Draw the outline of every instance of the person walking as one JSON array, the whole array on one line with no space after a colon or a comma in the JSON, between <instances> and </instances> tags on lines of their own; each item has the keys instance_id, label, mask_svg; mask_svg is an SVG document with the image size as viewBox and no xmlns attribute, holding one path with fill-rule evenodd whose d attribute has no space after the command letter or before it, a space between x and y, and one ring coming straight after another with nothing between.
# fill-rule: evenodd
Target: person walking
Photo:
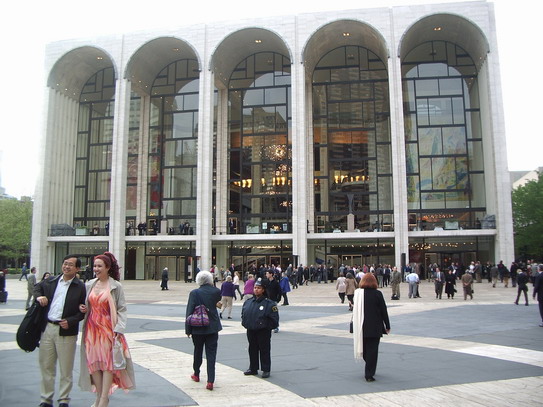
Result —
<instances>
[{"instance_id":1,"label":"person walking","mask_svg":"<svg viewBox=\"0 0 543 407\"><path fill-rule=\"evenodd\" d=\"M349 311L353 311L353 304L356 287L357 282L352 273L348 272L346 276L345 285L346 283L345 293L348 301L349 307Z\"/></svg>"},{"instance_id":2,"label":"person walking","mask_svg":"<svg viewBox=\"0 0 543 407\"><path fill-rule=\"evenodd\" d=\"M244 375L257 375L260 366L262 373L262 378L266 378L270 377L271 365L271 331L275 329L279 326L279 316L277 304L265 296L266 287L263 284L260 278L255 282L254 289L254 294L253 298L247 300L243 305L241 318L243 327L247 329L247 337L249 345L248 349L249 357L249 367L244 373Z\"/></svg>"},{"instance_id":3,"label":"person walking","mask_svg":"<svg viewBox=\"0 0 543 407\"><path fill-rule=\"evenodd\" d=\"M338 291L338 295L340 299L342 304L343 304L345 300L346 282L345 284L346 279L343 271L340 271L338 277L336 281L336 290Z\"/></svg>"},{"instance_id":4,"label":"person walking","mask_svg":"<svg viewBox=\"0 0 543 407\"><path fill-rule=\"evenodd\" d=\"M221 300L221 291L217 288L213 286L213 276L209 271L203 270L196 275L196 282L199 288L190 292L186 309L186 317L192 314L197 306L203 304L206 308L208 312L209 322L209 326L194 327L185 322L185 332L187 336L192 338L194 348L193 355L193 373L190 378L196 382L200 382L200 369L202 364L204 347L205 348L207 367L207 382L206 389L213 390L215 378L215 366L218 343L218 332L222 330L222 326L217 312L217 308L216 304Z\"/></svg>"},{"instance_id":5,"label":"person walking","mask_svg":"<svg viewBox=\"0 0 543 407\"><path fill-rule=\"evenodd\" d=\"M439 267L438 266L435 270L434 275L434 282L436 297L436 299L441 299L442 297L443 290L445 281L445 275L444 273L440 271Z\"/></svg>"},{"instance_id":6,"label":"person walking","mask_svg":"<svg viewBox=\"0 0 543 407\"><path fill-rule=\"evenodd\" d=\"M447 295L448 300L450 298L454 299L454 295L456 291L455 287L456 283L456 277L453 270L449 269L447 274L445 278L445 292Z\"/></svg>"},{"instance_id":7,"label":"person walking","mask_svg":"<svg viewBox=\"0 0 543 407\"><path fill-rule=\"evenodd\" d=\"M390 324L386 304L382 294L377 288L377 281L375 277L372 273L367 273L362 278L354 295L353 319L354 356L356 361L365 360L365 381L370 382L375 381L375 375L378 357L378 352L380 339L384 333L389 335L390 329Z\"/></svg>"},{"instance_id":8,"label":"person walking","mask_svg":"<svg viewBox=\"0 0 543 407\"><path fill-rule=\"evenodd\" d=\"M161 289L164 290L169 290L168 287L168 282L169 278L168 274L168 269L169 268L165 267L162 272L161 279Z\"/></svg>"},{"instance_id":9,"label":"person walking","mask_svg":"<svg viewBox=\"0 0 543 407\"><path fill-rule=\"evenodd\" d=\"M282 277L279 283L280 287L281 294L283 299L282 306L288 306L289 304L287 293L291 291L289 278L287 277L285 272L282 272Z\"/></svg>"},{"instance_id":10,"label":"person walking","mask_svg":"<svg viewBox=\"0 0 543 407\"><path fill-rule=\"evenodd\" d=\"M222 283L220 292L222 297L221 298L221 302L222 304L220 314L220 318L222 319L224 311L228 310L228 314L227 318L232 319L231 315L233 306L233 299L235 295L235 291L231 276L227 276L224 282Z\"/></svg>"},{"instance_id":11,"label":"person walking","mask_svg":"<svg viewBox=\"0 0 543 407\"><path fill-rule=\"evenodd\" d=\"M391 299L394 300L399 300L400 298L400 284L402 280L401 272L400 272L396 266L392 270L390 282L392 290L392 295Z\"/></svg>"},{"instance_id":12,"label":"person walking","mask_svg":"<svg viewBox=\"0 0 543 407\"><path fill-rule=\"evenodd\" d=\"M23 263L21 270L21 275L19 279L19 281L21 281L23 277L28 281L28 269L26 263Z\"/></svg>"},{"instance_id":13,"label":"person walking","mask_svg":"<svg viewBox=\"0 0 543 407\"><path fill-rule=\"evenodd\" d=\"M34 286L34 296L39 304L45 308L39 350L39 364L42 377L40 390L41 396L40 407L52 407L55 388L56 366L58 361L60 373L58 402L60 407L69 407L70 395L73 384L73 372L74 360L80 321L85 317L78 307L85 302L86 291L84 283L76 277L81 265L81 260L74 255L67 255L63 260L61 274L53 278L43 280Z\"/></svg>"},{"instance_id":14,"label":"person walking","mask_svg":"<svg viewBox=\"0 0 543 407\"><path fill-rule=\"evenodd\" d=\"M249 296L253 296L254 286L255 282L255 278L254 274L249 274L248 277L247 281L245 282L244 287L243 296L245 297Z\"/></svg>"},{"instance_id":15,"label":"person walking","mask_svg":"<svg viewBox=\"0 0 543 407\"><path fill-rule=\"evenodd\" d=\"M499 270L497 266L498 265L492 265L490 269L490 277L492 281L492 287L495 288L498 281L499 274Z\"/></svg>"},{"instance_id":16,"label":"person walking","mask_svg":"<svg viewBox=\"0 0 543 407\"><path fill-rule=\"evenodd\" d=\"M237 300L236 292L240 295L240 299L243 300L243 293L241 293L240 288L240 275L238 271L235 271L233 276L234 294L234 300Z\"/></svg>"},{"instance_id":17,"label":"person walking","mask_svg":"<svg viewBox=\"0 0 543 407\"><path fill-rule=\"evenodd\" d=\"M109 403L109 396L118 388L126 390L135 389L135 380L133 364L127 342L124 335L127 321L127 310L123 287L120 283L120 268L114 255L108 251L94 257L94 273L96 277L86 283L87 295L86 302L79 307L81 312L85 314L82 333L81 348L81 359L79 385L82 390L96 392L96 401L93 407L107 407ZM126 363L123 367L116 365L113 356L115 343L120 344L122 354Z\"/></svg>"},{"instance_id":18,"label":"person walking","mask_svg":"<svg viewBox=\"0 0 543 407\"><path fill-rule=\"evenodd\" d=\"M461 280L463 288L464 301L465 300L467 300L467 296L469 295L471 300L472 298L473 300L473 288L472 290L473 277L471 273L467 272L462 275Z\"/></svg>"},{"instance_id":19,"label":"person walking","mask_svg":"<svg viewBox=\"0 0 543 407\"><path fill-rule=\"evenodd\" d=\"M519 300L521 293L524 293L525 301L525 306L529 306L528 297L528 289L527 285L529 280L529 278L525 271L521 269L518 269L517 276L517 284L518 290L516 299L514 303L518 305Z\"/></svg>"},{"instance_id":20,"label":"person walking","mask_svg":"<svg viewBox=\"0 0 543 407\"><path fill-rule=\"evenodd\" d=\"M31 304L31 300L34 296L34 287L37 282L36 278L36 274L37 270L36 267L32 267L30 271L30 274L27 279L27 298L25 308L25 310L28 310Z\"/></svg>"}]
</instances>

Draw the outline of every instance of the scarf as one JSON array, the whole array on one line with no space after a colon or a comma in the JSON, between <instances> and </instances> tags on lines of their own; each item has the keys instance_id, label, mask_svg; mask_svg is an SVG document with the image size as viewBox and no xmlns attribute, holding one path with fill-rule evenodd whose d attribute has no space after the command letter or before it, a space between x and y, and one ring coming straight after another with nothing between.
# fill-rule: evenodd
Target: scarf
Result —
<instances>
[{"instance_id":1,"label":"scarf","mask_svg":"<svg viewBox=\"0 0 543 407\"><path fill-rule=\"evenodd\" d=\"M354 355L355 361L363 361L363 333L364 311L364 289L357 289L354 294L353 307L353 328L354 350Z\"/></svg>"}]
</instances>

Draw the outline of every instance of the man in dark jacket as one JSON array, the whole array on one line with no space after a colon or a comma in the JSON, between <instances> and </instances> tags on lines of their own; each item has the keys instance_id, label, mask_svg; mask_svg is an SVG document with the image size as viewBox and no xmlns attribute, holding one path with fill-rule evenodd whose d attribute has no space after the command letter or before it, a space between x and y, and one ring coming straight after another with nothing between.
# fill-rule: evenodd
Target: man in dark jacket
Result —
<instances>
[{"instance_id":1,"label":"man in dark jacket","mask_svg":"<svg viewBox=\"0 0 543 407\"><path fill-rule=\"evenodd\" d=\"M250 365L248 370L243 373L246 375L257 375L259 368L259 360L262 371L262 378L267 378L270 376L271 364L271 330L277 328L279 324L279 317L277 304L265 296L266 289L261 279L259 279L255 282L254 291L254 296L243 304L241 319L242 319L242 326L246 328L249 345L248 349L250 361Z\"/></svg>"},{"instance_id":2,"label":"man in dark jacket","mask_svg":"<svg viewBox=\"0 0 543 407\"><path fill-rule=\"evenodd\" d=\"M69 407L69 397L73 382L72 377L77 338L79 330L79 322L84 319L84 314L80 312L79 306L85 303L86 293L85 284L76 277L81 267L81 260L73 255L69 255L64 258L62 266L62 274L52 279L46 279L35 285L34 296L41 306L45 308L39 352L39 363L42 376L41 389L41 402L40 407L52 407L55 386L56 368L57 360L60 368L59 399L58 397L59 407Z\"/></svg>"}]
</instances>

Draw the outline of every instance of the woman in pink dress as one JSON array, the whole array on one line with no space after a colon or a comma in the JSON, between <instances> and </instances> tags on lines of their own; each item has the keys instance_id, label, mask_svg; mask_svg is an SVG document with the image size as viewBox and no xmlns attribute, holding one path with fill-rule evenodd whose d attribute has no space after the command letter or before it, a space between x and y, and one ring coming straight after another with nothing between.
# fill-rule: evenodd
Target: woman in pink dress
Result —
<instances>
[{"instance_id":1,"label":"woman in pink dress","mask_svg":"<svg viewBox=\"0 0 543 407\"><path fill-rule=\"evenodd\" d=\"M96 392L96 401L93 407L107 407L109 403L109 397L118 387L126 390L134 388L135 384L133 367L127 343L124 334L126 323L126 306L123 289L119 281L120 276L117 261L111 253L107 252L94 258L94 271L96 278L86 283L87 295L86 304L80 306L80 311L86 314L83 325L81 349L81 372L79 383L81 389ZM116 340L121 343L121 352L127 362L122 366L113 363L113 346Z\"/></svg>"}]
</instances>

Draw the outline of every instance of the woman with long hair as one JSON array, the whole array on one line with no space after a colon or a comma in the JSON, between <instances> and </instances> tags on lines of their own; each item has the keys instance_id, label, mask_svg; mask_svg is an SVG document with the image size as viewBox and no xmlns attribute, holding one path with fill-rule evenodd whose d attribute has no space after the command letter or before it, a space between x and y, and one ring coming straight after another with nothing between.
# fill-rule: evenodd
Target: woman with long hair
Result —
<instances>
[{"instance_id":1,"label":"woman with long hair","mask_svg":"<svg viewBox=\"0 0 543 407\"><path fill-rule=\"evenodd\" d=\"M377 288L377 281L373 273L366 273L362 278L354 295L353 315L354 356L356 361L365 360L365 378L367 382L373 382L377 364L379 343L383 333L388 334L390 331L390 324L386 304L382 294Z\"/></svg>"},{"instance_id":2,"label":"woman with long hair","mask_svg":"<svg viewBox=\"0 0 543 407\"><path fill-rule=\"evenodd\" d=\"M354 276L351 272L348 272L346 276L345 285L346 285L345 289L345 293L347 297L349 306L349 311L353 311L353 303L356 286L357 282Z\"/></svg>"},{"instance_id":3,"label":"woman with long hair","mask_svg":"<svg viewBox=\"0 0 543 407\"><path fill-rule=\"evenodd\" d=\"M193 360L193 373L190 378L196 382L200 382L200 368L202 364L204 345L205 347L207 366L207 382L206 389L213 390L215 375L215 364L218 345L218 332L223 329L217 311L217 304L221 299L221 292L218 288L214 287L214 276L208 271L200 271L196 276L196 282L199 288L195 289L190 292L186 309L186 317L192 314L197 306L204 305L207 310L209 321L209 326L191 326L187 321L185 324L185 332L188 337L192 337L194 347Z\"/></svg>"},{"instance_id":4,"label":"woman with long hair","mask_svg":"<svg viewBox=\"0 0 543 407\"><path fill-rule=\"evenodd\" d=\"M87 294L86 303L80 306L80 311L86 314L83 325L81 347L81 363L79 384L82 390L92 391L96 392L96 401L93 407L107 407L109 403L109 397L118 387L126 390L135 388L135 381L132 361L124 334L126 326L127 314L124 292L120 280L119 266L115 257L112 253L106 252L94 258L94 272L96 277L86 283ZM120 343L121 352L125 360L124 367L113 362L113 349L115 342Z\"/></svg>"}]
</instances>

